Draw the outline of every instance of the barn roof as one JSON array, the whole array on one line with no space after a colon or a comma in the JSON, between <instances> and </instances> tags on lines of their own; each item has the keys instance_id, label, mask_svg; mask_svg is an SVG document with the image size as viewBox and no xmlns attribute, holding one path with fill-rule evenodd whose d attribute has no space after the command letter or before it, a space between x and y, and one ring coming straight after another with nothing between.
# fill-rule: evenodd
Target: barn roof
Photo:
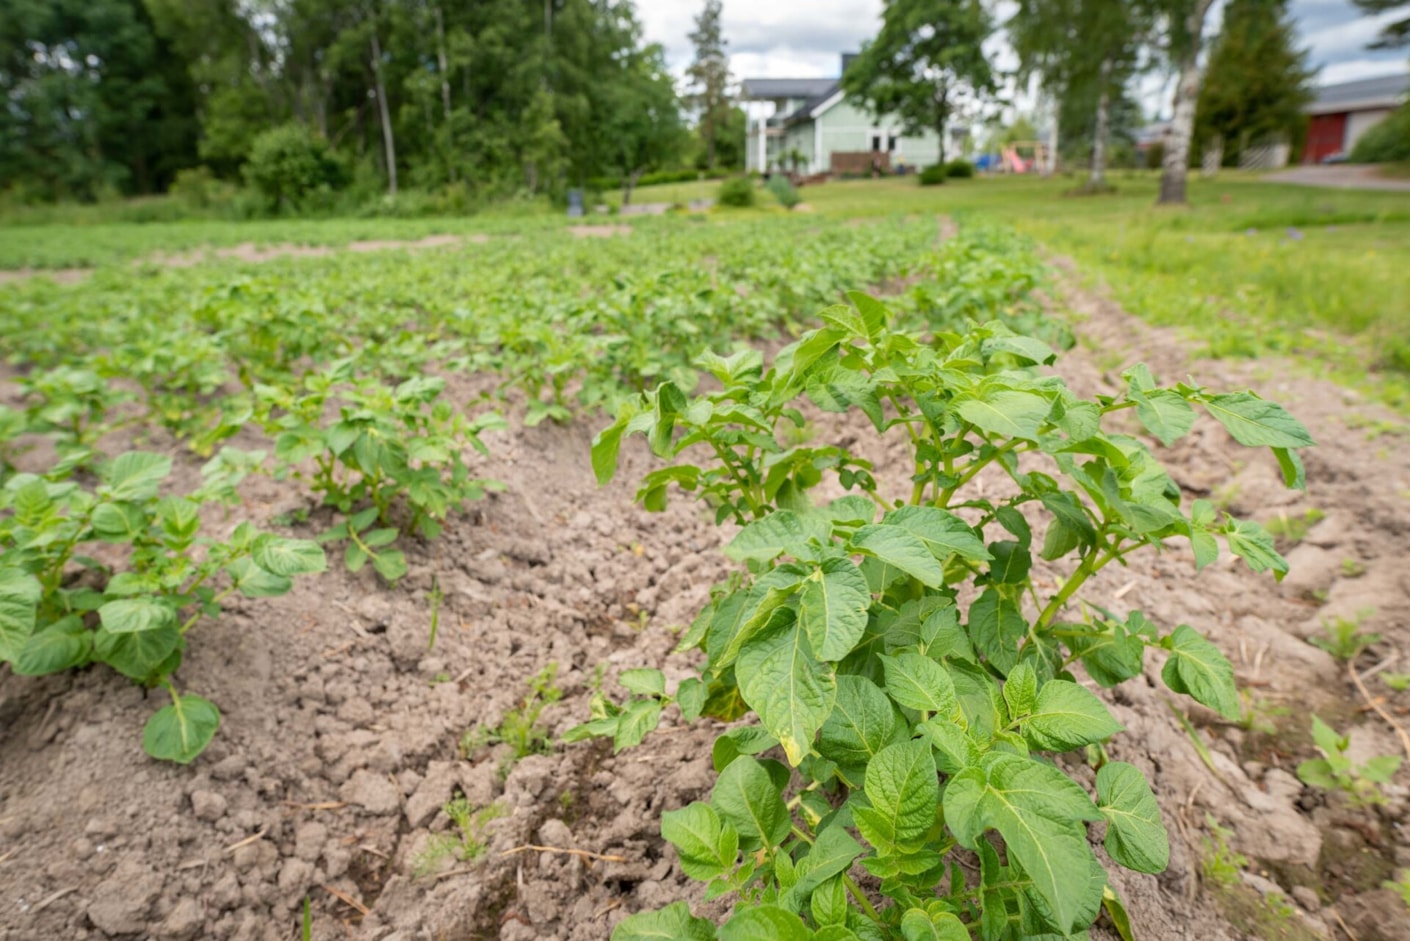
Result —
<instances>
[{"instance_id":1,"label":"barn roof","mask_svg":"<svg viewBox=\"0 0 1410 941\"><path fill-rule=\"evenodd\" d=\"M1306 109L1309 114L1328 114L1395 107L1404 101L1410 91L1410 73L1401 73L1324 86L1315 90L1315 100Z\"/></svg>"}]
</instances>

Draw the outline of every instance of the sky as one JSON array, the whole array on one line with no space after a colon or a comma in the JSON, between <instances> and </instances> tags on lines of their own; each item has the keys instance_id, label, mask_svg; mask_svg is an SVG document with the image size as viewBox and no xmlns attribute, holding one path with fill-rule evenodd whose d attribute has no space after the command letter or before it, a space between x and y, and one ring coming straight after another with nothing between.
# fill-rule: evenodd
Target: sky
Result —
<instances>
[{"instance_id":1,"label":"sky","mask_svg":"<svg viewBox=\"0 0 1410 941\"><path fill-rule=\"evenodd\" d=\"M882 0L723 0L723 18L734 77L837 77L841 52L855 50L878 30ZM1410 52L1405 49L1385 51L1365 49L1392 16L1366 17L1348 0L1291 0L1291 10L1297 21L1302 44L1311 50L1310 62L1321 69L1318 84L1329 84L1384 74L1405 68ZM687 36L704 0L636 0L648 40L664 45L672 71L680 75L693 55ZM995 51L1000 64L1012 56L1005 50ZM1142 91L1162 85L1158 79L1143 85ZM1217 26L1217 11L1210 23Z\"/></svg>"}]
</instances>

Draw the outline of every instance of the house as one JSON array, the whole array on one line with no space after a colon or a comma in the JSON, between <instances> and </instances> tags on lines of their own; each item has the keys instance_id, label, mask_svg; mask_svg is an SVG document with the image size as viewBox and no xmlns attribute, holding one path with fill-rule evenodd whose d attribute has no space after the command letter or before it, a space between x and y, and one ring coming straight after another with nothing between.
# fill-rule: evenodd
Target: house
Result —
<instances>
[{"instance_id":1,"label":"house","mask_svg":"<svg viewBox=\"0 0 1410 941\"><path fill-rule=\"evenodd\" d=\"M776 168L795 169L804 174L839 173L868 169L874 164L892 167L902 164L920 168L938 161L938 134L930 129L919 135L904 135L899 118L877 117L845 94L838 79L786 79L766 78L743 80L741 98L751 103L746 145L746 170L763 173ZM853 56L841 56L844 71ZM955 128L951 134L967 135L967 129Z\"/></svg>"},{"instance_id":2,"label":"house","mask_svg":"<svg viewBox=\"0 0 1410 941\"><path fill-rule=\"evenodd\" d=\"M1313 164L1349 154L1358 139L1369 129L1381 121L1406 100L1410 90L1410 74L1403 73L1325 86L1316 90L1315 100L1305 108L1310 120L1303 162Z\"/></svg>"}]
</instances>

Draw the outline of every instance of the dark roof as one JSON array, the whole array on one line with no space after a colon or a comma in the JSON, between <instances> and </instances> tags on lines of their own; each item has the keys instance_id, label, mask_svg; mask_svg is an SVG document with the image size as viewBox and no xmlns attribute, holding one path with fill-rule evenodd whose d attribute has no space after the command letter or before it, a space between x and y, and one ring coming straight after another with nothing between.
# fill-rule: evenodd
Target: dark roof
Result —
<instances>
[{"instance_id":1,"label":"dark roof","mask_svg":"<svg viewBox=\"0 0 1410 941\"><path fill-rule=\"evenodd\" d=\"M836 85L837 80L832 78L758 78L742 80L742 97L751 100L805 99L811 99Z\"/></svg>"},{"instance_id":2,"label":"dark roof","mask_svg":"<svg viewBox=\"0 0 1410 941\"><path fill-rule=\"evenodd\" d=\"M1403 101L1410 90L1410 73L1402 73L1324 86L1315 90L1315 99L1307 108L1308 113L1321 114L1396 106Z\"/></svg>"},{"instance_id":3,"label":"dark roof","mask_svg":"<svg viewBox=\"0 0 1410 941\"><path fill-rule=\"evenodd\" d=\"M834 95L839 89L841 84L840 80L828 80L829 84L807 100L797 109L784 117L784 123L789 124L809 118L811 111Z\"/></svg>"}]
</instances>

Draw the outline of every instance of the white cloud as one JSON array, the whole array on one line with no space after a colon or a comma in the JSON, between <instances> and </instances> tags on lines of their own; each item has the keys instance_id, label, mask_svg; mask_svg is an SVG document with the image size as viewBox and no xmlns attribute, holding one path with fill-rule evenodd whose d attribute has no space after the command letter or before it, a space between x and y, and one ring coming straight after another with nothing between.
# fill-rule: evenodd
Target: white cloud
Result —
<instances>
[{"instance_id":1,"label":"white cloud","mask_svg":"<svg viewBox=\"0 0 1410 941\"><path fill-rule=\"evenodd\" d=\"M723 24L735 77L834 77L839 73L841 52L855 51L878 30L883 0L724 0ZM1328 83L1381 74L1405 67L1406 50L1370 51L1365 49L1390 17L1364 17L1350 0L1291 0L1302 42L1310 48L1312 64L1322 67L1320 81ZM647 39L664 45L672 70L681 75L693 54L687 37L704 0L637 0ZM996 58L1007 66L1010 54L996 50ZM1161 80L1156 79L1145 86L1159 87Z\"/></svg>"}]
</instances>

